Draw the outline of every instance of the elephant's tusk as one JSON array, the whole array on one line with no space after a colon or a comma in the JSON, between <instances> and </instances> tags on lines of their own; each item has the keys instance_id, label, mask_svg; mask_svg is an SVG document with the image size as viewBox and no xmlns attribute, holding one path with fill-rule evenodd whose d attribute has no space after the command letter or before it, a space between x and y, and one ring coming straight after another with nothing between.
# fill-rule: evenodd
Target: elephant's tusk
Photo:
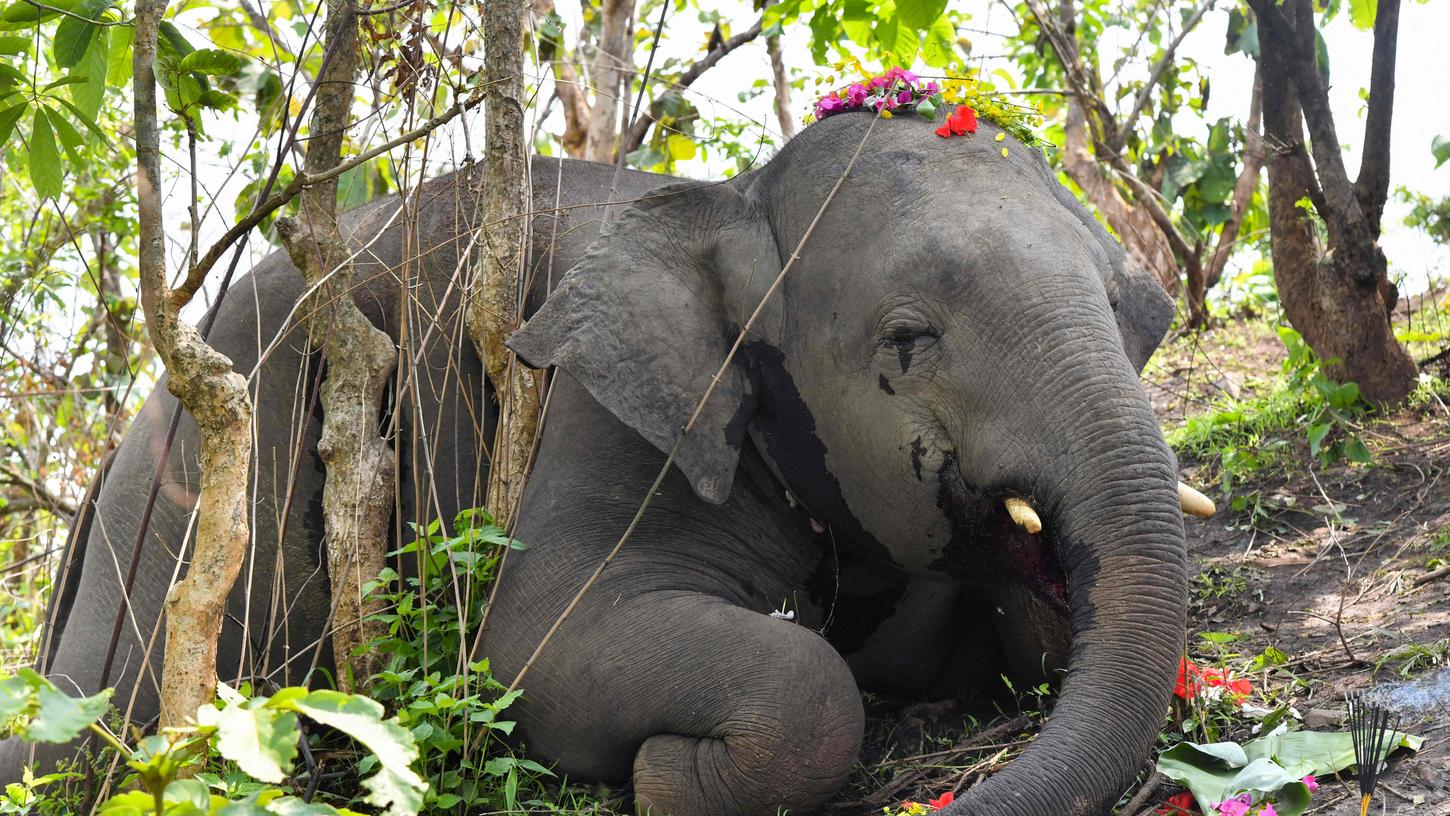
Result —
<instances>
[{"instance_id":1,"label":"elephant's tusk","mask_svg":"<svg viewBox=\"0 0 1450 816\"><path fill-rule=\"evenodd\" d=\"M1183 512L1189 515L1200 517L1212 517L1216 511L1216 507L1213 501L1208 497L1187 484L1180 482L1178 486L1178 492Z\"/></svg>"},{"instance_id":2,"label":"elephant's tusk","mask_svg":"<svg viewBox=\"0 0 1450 816\"><path fill-rule=\"evenodd\" d=\"M1006 498L1004 503L1010 516L1015 523L1025 529L1028 533L1036 534L1042 530L1042 523L1037 513L1025 500L1014 497Z\"/></svg>"}]
</instances>

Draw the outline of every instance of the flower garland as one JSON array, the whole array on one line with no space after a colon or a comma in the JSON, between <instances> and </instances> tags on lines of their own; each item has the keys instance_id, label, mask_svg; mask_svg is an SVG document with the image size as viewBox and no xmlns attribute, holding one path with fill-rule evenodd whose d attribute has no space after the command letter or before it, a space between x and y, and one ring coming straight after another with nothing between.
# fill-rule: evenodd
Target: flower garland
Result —
<instances>
[{"instance_id":1,"label":"flower garland","mask_svg":"<svg viewBox=\"0 0 1450 816\"><path fill-rule=\"evenodd\" d=\"M913 112L934 121L940 109L950 110L946 120L935 132L944 138L976 133L978 119L989 121L1027 145L1038 146L1041 142L1032 129L1042 123L1042 115L1037 109L1006 102L990 85L979 80L977 71L969 69L964 76L943 77L940 81L926 80L909 70L896 65L879 74L867 71L858 60L851 58L835 64L836 69L859 74L859 79L822 95L815 102L813 115L805 118L807 123L852 110L871 110L885 119L901 113ZM1004 157L1009 153L1005 146L1000 149ZM1004 134L998 134L997 141L1004 141Z\"/></svg>"}]
</instances>

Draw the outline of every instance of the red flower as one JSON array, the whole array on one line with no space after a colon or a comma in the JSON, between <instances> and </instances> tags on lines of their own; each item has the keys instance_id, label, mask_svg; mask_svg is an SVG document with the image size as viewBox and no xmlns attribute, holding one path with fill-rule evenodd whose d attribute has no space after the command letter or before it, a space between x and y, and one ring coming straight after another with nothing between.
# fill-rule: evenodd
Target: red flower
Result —
<instances>
[{"instance_id":1,"label":"red flower","mask_svg":"<svg viewBox=\"0 0 1450 816\"><path fill-rule=\"evenodd\" d=\"M943 809L954 802L954 791L947 791L939 797L934 799L929 800L928 804L934 811Z\"/></svg>"},{"instance_id":2,"label":"red flower","mask_svg":"<svg viewBox=\"0 0 1450 816\"><path fill-rule=\"evenodd\" d=\"M968 106L960 105L948 117L945 124L934 130L937 136L944 138L977 132L977 118L974 109Z\"/></svg>"},{"instance_id":3,"label":"red flower","mask_svg":"<svg viewBox=\"0 0 1450 816\"><path fill-rule=\"evenodd\" d=\"M1251 682L1246 679L1236 679L1227 671L1214 668L1201 669L1186 658L1181 658L1174 694L1179 697L1186 700L1201 694L1204 687L1219 687L1224 689L1237 699L1242 699L1251 695L1253 690Z\"/></svg>"},{"instance_id":4,"label":"red flower","mask_svg":"<svg viewBox=\"0 0 1450 816\"><path fill-rule=\"evenodd\" d=\"M1155 816L1181 816L1198 813L1195 800L1192 794L1186 790L1170 797L1155 812Z\"/></svg>"}]
</instances>

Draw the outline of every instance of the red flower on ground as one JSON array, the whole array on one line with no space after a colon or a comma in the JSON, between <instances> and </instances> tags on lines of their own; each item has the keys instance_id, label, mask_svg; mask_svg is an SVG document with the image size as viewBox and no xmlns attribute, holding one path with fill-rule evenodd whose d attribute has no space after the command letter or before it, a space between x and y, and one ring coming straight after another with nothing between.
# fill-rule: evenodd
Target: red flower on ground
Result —
<instances>
[{"instance_id":1,"label":"red flower on ground","mask_svg":"<svg viewBox=\"0 0 1450 816\"><path fill-rule=\"evenodd\" d=\"M1198 810L1193 795L1186 790L1170 797L1155 812L1155 816L1185 816L1185 814L1197 814Z\"/></svg>"},{"instance_id":2,"label":"red flower on ground","mask_svg":"<svg viewBox=\"0 0 1450 816\"><path fill-rule=\"evenodd\" d=\"M945 138L977 132L977 119L975 110L968 106L960 105L948 116L946 123L936 129L935 133L940 137Z\"/></svg>"},{"instance_id":3,"label":"red flower on ground","mask_svg":"<svg viewBox=\"0 0 1450 816\"><path fill-rule=\"evenodd\" d=\"M939 797L929 800L928 804L934 810L941 810L954 802L954 791L947 791Z\"/></svg>"},{"instance_id":4,"label":"red flower on ground","mask_svg":"<svg viewBox=\"0 0 1450 816\"><path fill-rule=\"evenodd\" d=\"M1229 671L1212 668L1201 668L1186 658L1181 658L1179 670L1174 692L1175 696L1186 700L1202 694L1204 688L1223 688L1237 699L1242 699L1251 695L1253 691L1252 683L1246 679L1235 679Z\"/></svg>"}]
</instances>

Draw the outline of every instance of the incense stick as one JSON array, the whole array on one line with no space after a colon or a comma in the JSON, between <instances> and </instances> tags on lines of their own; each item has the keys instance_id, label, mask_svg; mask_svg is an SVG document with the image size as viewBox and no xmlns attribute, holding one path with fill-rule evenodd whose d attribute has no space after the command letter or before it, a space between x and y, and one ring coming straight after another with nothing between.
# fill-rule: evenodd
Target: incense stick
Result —
<instances>
[{"instance_id":1,"label":"incense stick","mask_svg":"<svg viewBox=\"0 0 1450 816\"><path fill-rule=\"evenodd\" d=\"M1357 774L1361 795L1361 816L1367 816L1379 776L1393 747L1393 731L1390 711L1360 693L1346 694L1347 713L1357 768Z\"/></svg>"}]
</instances>

